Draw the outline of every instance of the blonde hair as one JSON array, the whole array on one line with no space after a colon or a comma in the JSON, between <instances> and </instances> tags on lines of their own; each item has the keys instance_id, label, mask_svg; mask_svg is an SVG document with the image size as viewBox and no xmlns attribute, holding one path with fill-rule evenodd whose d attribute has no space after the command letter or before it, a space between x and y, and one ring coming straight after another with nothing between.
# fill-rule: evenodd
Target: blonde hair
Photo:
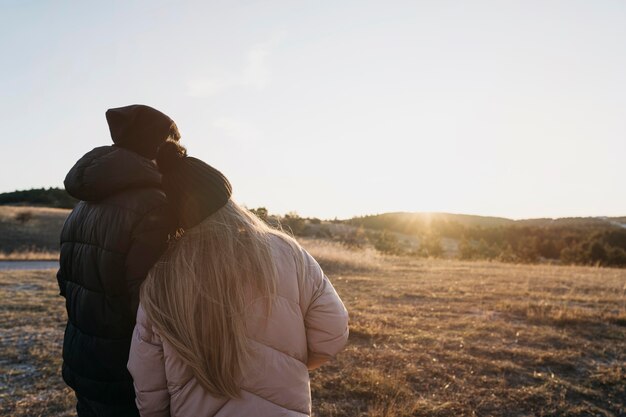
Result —
<instances>
[{"instance_id":1,"label":"blonde hair","mask_svg":"<svg viewBox=\"0 0 626 417\"><path fill-rule=\"evenodd\" d=\"M246 209L229 200L226 205L196 226L186 231L181 238L171 245L161 259L152 269L142 285L140 297L141 303L149 319L161 337L168 342L193 372L198 382L211 394L220 397L235 398L240 396L238 379L244 372L251 359L245 320L246 308L254 297L263 297L266 303L268 317L276 291L277 273L271 253L271 239L277 236L289 244L293 250L299 280L302 274L304 262L301 248L294 239L282 232L271 228Z\"/></svg>"}]
</instances>

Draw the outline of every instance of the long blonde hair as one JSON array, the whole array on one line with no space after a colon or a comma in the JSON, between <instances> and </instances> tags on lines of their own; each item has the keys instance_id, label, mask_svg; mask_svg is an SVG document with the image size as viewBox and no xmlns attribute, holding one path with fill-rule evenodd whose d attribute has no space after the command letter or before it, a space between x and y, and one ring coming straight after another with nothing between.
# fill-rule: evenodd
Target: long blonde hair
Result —
<instances>
[{"instance_id":1,"label":"long blonde hair","mask_svg":"<svg viewBox=\"0 0 626 417\"><path fill-rule=\"evenodd\" d=\"M271 228L246 209L229 200L227 204L198 225L186 231L180 239L172 244L150 272L141 289L140 301L148 317L162 338L169 343L182 359L191 369L199 383L210 393L219 397L236 398L241 394L237 380L243 373L250 360L250 352L246 332L245 314L252 297L264 297L269 315L272 301L276 293L277 273L271 251L270 240L277 235L292 246L297 270L302 272L303 262L301 248L294 239L282 232Z\"/></svg>"}]
</instances>

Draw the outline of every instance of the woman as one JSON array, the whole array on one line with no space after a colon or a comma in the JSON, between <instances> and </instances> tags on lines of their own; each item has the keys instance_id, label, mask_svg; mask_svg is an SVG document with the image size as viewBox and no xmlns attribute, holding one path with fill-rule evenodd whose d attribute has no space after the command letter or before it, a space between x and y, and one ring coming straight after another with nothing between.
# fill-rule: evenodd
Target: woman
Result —
<instances>
[{"instance_id":1,"label":"woman","mask_svg":"<svg viewBox=\"0 0 626 417\"><path fill-rule=\"evenodd\" d=\"M230 199L231 185L221 173L198 159L187 157L185 149L172 141L161 147L157 162L164 174L163 185L170 199L178 204L179 222L185 233L170 246L142 285L138 315L130 352L128 368L134 379L138 408L142 416L307 416L312 414L308 370L316 368L334 357L345 345L348 335L348 316L341 300L315 260L290 237L271 228Z\"/></svg>"}]
</instances>

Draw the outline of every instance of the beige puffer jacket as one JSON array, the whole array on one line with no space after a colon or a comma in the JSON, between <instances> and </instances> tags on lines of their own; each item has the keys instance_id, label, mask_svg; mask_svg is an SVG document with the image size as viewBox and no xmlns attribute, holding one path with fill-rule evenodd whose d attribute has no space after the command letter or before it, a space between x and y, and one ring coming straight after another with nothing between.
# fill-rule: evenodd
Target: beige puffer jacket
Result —
<instances>
[{"instance_id":1,"label":"beige puffer jacket","mask_svg":"<svg viewBox=\"0 0 626 417\"><path fill-rule=\"evenodd\" d=\"M254 305L248 318L249 337L254 351L254 365L241 380L241 398L232 400L215 397L206 392L169 344L162 340L150 324L142 308L139 309L129 357L128 368L134 379L137 406L142 416L203 417L285 416L302 417L311 415L311 401L309 376L306 364L309 355L332 358L345 346L348 336L348 314L338 295L316 261L304 250L306 276L298 281L292 249L283 240L277 237L273 241L272 251L275 258L278 272L278 294L266 326L263 322L264 310L262 304Z\"/></svg>"}]
</instances>

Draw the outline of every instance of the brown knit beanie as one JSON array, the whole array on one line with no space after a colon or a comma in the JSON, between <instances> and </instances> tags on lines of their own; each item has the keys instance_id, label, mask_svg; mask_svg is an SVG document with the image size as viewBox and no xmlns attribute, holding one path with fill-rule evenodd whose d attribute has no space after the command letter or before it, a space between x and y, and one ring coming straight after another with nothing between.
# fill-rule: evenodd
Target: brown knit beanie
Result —
<instances>
[{"instance_id":1,"label":"brown knit beanie","mask_svg":"<svg viewBox=\"0 0 626 417\"><path fill-rule=\"evenodd\" d=\"M196 158L187 156L186 149L177 142L168 140L160 147L156 158L159 169L163 175L162 186L169 200L177 210L179 218L179 226L184 229L188 229L198 224L225 205L232 194L232 187L228 180L221 172L202 161Z\"/></svg>"},{"instance_id":2,"label":"brown knit beanie","mask_svg":"<svg viewBox=\"0 0 626 417\"><path fill-rule=\"evenodd\" d=\"M155 159L158 147L169 137L176 140L180 138L177 127L173 120L168 116L161 112L151 107L144 105L130 105L130 106L108 109L106 113L106 117L113 142L118 146L135 152L149 159Z\"/></svg>"}]
</instances>

